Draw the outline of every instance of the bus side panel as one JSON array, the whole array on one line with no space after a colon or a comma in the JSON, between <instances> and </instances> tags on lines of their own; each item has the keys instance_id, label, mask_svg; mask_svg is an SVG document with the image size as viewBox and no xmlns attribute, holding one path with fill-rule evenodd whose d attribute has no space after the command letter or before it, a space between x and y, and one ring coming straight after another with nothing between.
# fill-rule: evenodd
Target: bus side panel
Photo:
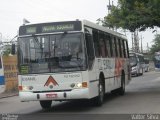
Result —
<instances>
[{"instance_id":1,"label":"bus side panel","mask_svg":"<svg viewBox=\"0 0 160 120\"><path fill-rule=\"evenodd\" d=\"M111 91L112 90L116 89L120 87L120 77L115 78L115 59L109 58L96 58L92 68L93 69L89 70L89 91L91 99L93 97L99 96L98 95L98 86L100 73L102 73L104 75L105 85L105 91L106 93Z\"/></svg>"},{"instance_id":2,"label":"bus side panel","mask_svg":"<svg viewBox=\"0 0 160 120\"><path fill-rule=\"evenodd\" d=\"M92 98L98 96L98 84L99 80L98 82L99 78L99 72L97 71L98 67L98 64L95 63L97 63L97 59L95 59L95 60L91 69L91 70L88 71L89 83L89 90L90 98Z\"/></svg>"}]
</instances>

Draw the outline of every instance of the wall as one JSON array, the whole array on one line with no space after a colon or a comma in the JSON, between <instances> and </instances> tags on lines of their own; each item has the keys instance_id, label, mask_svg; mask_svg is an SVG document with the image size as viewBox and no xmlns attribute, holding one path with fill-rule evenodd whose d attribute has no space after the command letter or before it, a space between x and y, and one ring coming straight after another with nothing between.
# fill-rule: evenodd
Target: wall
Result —
<instances>
[{"instance_id":1,"label":"wall","mask_svg":"<svg viewBox=\"0 0 160 120\"><path fill-rule=\"evenodd\" d=\"M13 91L18 90L18 81L17 72L18 74L17 70L18 72L17 67L17 56L15 55L13 56L3 56L3 62L4 72L5 80L6 90L4 91Z\"/></svg>"}]
</instances>

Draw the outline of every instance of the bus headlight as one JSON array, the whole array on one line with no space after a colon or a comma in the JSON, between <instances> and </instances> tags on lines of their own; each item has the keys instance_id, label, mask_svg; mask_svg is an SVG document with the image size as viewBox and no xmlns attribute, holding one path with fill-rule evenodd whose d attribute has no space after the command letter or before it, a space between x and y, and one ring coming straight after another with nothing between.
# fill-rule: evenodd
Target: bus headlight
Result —
<instances>
[{"instance_id":1,"label":"bus headlight","mask_svg":"<svg viewBox=\"0 0 160 120\"><path fill-rule=\"evenodd\" d=\"M132 71L136 71L137 69L137 67L132 67Z\"/></svg>"},{"instance_id":2,"label":"bus headlight","mask_svg":"<svg viewBox=\"0 0 160 120\"><path fill-rule=\"evenodd\" d=\"M33 88L33 86L19 86L19 91L26 91L34 89Z\"/></svg>"},{"instance_id":3,"label":"bus headlight","mask_svg":"<svg viewBox=\"0 0 160 120\"><path fill-rule=\"evenodd\" d=\"M73 88L78 88L76 89L81 88L87 88L88 86L87 82L84 82L80 83L72 83L70 86Z\"/></svg>"},{"instance_id":4,"label":"bus headlight","mask_svg":"<svg viewBox=\"0 0 160 120\"><path fill-rule=\"evenodd\" d=\"M82 83L77 83L76 86L78 88L82 88Z\"/></svg>"},{"instance_id":5,"label":"bus headlight","mask_svg":"<svg viewBox=\"0 0 160 120\"><path fill-rule=\"evenodd\" d=\"M30 89L26 86L23 86L22 90L24 91L28 91Z\"/></svg>"}]
</instances>

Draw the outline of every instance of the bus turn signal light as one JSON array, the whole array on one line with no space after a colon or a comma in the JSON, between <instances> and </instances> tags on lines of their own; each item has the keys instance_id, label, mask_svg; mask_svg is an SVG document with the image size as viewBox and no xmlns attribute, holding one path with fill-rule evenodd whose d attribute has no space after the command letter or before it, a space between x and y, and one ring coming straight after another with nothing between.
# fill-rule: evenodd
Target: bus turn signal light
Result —
<instances>
[{"instance_id":1,"label":"bus turn signal light","mask_svg":"<svg viewBox=\"0 0 160 120\"><path fill-rule=\"evenodd\" d=\"M87 82L82 82L82 87L87 88L88 87Z\"/></svg>"},{"instance_id":2,"label":"bus turn signal light","mask_svg":"<svg viewBox=\"0 0 160 120\"><path fill-rule=\"evenodd\" d=\"M22 91L22 86L18 86L19 91Z\"/></svg>"}]
</instances>

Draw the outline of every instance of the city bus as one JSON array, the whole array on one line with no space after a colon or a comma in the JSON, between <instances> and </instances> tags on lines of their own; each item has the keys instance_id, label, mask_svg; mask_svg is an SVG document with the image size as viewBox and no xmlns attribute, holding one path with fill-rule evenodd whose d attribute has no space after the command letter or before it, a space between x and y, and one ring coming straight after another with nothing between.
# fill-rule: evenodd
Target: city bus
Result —
<instances>
[{"instance_id":1,"label":"city bus","mask_svg":"<svg viewBox=\"0 0 160 120\"><path fill-rule=\"evenodd\" d=\"M154 61L155 71L160 71L160 52L155 52L154 57Z\"/></svg>"},{"instance_id":2,"label":"city bus","mask_svg":"<svg viewBox=\"0 0 160 120\"><path fill-rule=\"evenodd\" d=\"M131 71L131 75L137 75L135 76L143 75L144 70L145 68L144 55L140 53L132 52L129 53L130 59Z\"/></svg>"},{"instance_id":3,"label":"city bus","mask_svg":"<svg viewBox=\"0 0 160 120\"><path fill-rule=\"evenodd\" d=\"M42 108L47 109L51 107L52 101L61 101L78 100L82 99L91 100L96 105L102 105L104 98L104 93L115 91L121 95L125 94L125 85L127 85L131 79L130 72L129 55L127 38L123 35L114 31L110 30L106 28L93 23L86 20L77 20L73 21L68 21L45 23L34 24L30 24L24 25L19 27L18 44L18 63L19 73L18 77L19 85L19 92L20 100L24 102L27 101L39 101Z\"/></svg>"},{"instance_id":4,"label":"city bus","mask_svg":"<svg viewBox=\"0 0 160 120\"><path fill-rule=\"evenodd\" d=\"M5 90L5 82L4 75L3 62L2 55L0 53L0 93L4 92Z\"/></svg>"}]
</instances>

